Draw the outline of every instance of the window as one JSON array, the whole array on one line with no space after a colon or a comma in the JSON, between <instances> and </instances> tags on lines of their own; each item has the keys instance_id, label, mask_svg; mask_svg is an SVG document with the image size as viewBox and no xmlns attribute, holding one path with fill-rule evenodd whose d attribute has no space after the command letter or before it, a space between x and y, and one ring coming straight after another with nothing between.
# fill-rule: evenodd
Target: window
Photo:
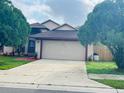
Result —
<instances>
[{"instance_id":1,"label":"window","mask_svg":"<svg viewBox=\"0 0 124 93\"><path fill-rule=\"evenodd\" d=\"M31 41L30 39L29 43L29 47L30 47L34 48L35 46L35 41Z\"/></svg>"},{"instance_id":2,"label":"window","mask_svg":"<svg viewBox=\"0 0 124 93\"><path fill-rule=\"evenodd\" d=\"M35 51L35 41L31 40L30 39L28 49L28 53L34 53Z\"/></svg>"}]
</instances>

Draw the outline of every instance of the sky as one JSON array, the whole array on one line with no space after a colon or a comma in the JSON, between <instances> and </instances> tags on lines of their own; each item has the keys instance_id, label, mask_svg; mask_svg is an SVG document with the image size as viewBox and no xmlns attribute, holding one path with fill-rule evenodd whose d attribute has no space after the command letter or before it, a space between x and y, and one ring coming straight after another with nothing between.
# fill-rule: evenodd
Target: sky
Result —
<instances>
[{"instance_id":1,"label":"sky","mask_svg":"<svg viewBox=\"0 0 124 93\"><path fill-rule=\"evenodd\" d=\"M49 19L51 19L60 24L62 24L67 23L72 25L73 26L79 26L84 24L87 18L87 15L94 9L95 5L96 5L104 0L11 0L15 7L16 7L21 10L24 15L27 19L27 20L29 23L33 23L37 22L41 23Z\"/></svg>"}]
</instances>

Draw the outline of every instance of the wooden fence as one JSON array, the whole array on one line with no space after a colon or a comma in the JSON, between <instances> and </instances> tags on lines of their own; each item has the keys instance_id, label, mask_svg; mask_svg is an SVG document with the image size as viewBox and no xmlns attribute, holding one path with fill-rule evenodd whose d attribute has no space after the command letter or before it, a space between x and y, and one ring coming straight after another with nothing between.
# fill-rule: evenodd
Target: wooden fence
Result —
<instances>
[{"instance_id":1,"label":"wooden fence","mask_svg":"<svg viewBox=\"0 0 124 93\"><path fill-rule=\"evenodd\" d=\"M102 61L112 61L113 58L111 52L110 51L106 46L102 45L95 45L94 48L94 53L95 53L99 54L101 62Z\"/></svg>"}]
</instances>

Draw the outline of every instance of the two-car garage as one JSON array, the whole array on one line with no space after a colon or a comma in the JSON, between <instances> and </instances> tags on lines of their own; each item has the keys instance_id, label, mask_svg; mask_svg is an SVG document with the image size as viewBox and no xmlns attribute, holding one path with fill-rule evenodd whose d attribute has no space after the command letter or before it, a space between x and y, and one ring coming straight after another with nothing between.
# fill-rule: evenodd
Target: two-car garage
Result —
<instances>
[{"instance_id":1,"label":"two-car garage","mask_svg":"<svg viewBox=\"0 0 124 93\"><path fill-rule=\"evenodd\" d=\"M51 40L43 40L42 43L42 47L41 51L42 55L41 55L43 59L56 59L71 60L85 60L85 47L82 46L79 41L65 41Z\"/></svg>"},{"instance_id":2,"label":"two-car garage","mask_svg":"<svg viewBox=\"0 0 124 93\"><path fill-rule=\"evenodd\" d=\"M51 31L47 32L36 34L30 37L35 38L36 42L35 51L37 53L37 57L41 59L55 59L56 61L56 59L60 60L58 59L65 60L85 60L86 51L85 47L80 44L82 43L80 43L77 35L77 31ZM87 50L88 57L92 55L93 51L92 53L93 47L88 47L88 52Z\"/></svg>"}]
</instances>

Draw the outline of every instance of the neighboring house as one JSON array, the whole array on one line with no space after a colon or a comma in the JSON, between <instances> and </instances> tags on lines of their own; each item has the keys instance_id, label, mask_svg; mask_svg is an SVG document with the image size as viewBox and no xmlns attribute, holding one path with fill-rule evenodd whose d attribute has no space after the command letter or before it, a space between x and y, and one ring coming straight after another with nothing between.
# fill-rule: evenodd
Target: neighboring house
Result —
<instances>
[{"instance_id":1,"label":"neighboring house","mask_svg":"<svg viewBox=\"0 0 124 93\"><path fill-rule=\"evenodd\" d=\"M13 52L13 47L8 46L4 46L3 49L4 54L9 54Z\"/></svg>"},{"instance_id":2,"label":"neighboring house","mask_svg":"<svg viewBox=\"0 0 124 93\"><path fill-rule=\"evenodd\" d=\"M40 59L55 59L72 60L85 60L86 56L86 51L85 47L80 44L77 34L78 32L78 30L71 26L67 24L60 25L56 23L51 20L49 20L45 22L40 25L43 25L49 29L49 31L42 32L41 30L41 32L36 34L30 35L30 39L34 39L35 41L35 52L37 53L37 57ZM93 47L91 46L89 46L88 53L88 57L91 57L89 56L93 55Z\"/></svg>"}]
</instances>

